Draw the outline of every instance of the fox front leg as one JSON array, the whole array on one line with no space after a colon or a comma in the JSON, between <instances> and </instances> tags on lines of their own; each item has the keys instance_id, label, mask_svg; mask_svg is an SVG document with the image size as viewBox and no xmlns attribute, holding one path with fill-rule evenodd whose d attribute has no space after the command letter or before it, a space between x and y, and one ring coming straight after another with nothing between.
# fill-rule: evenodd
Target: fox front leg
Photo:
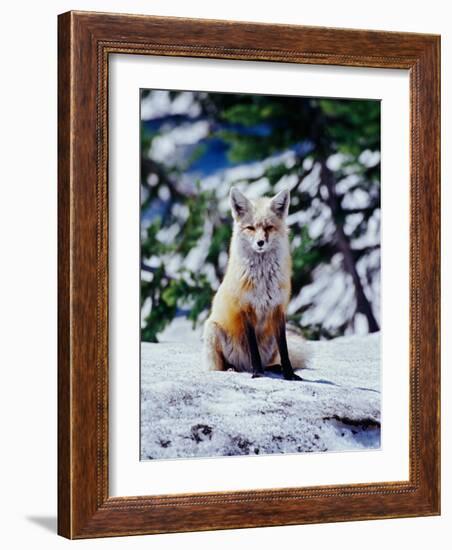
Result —
<instances>
[{"instance_id":1,"label":"fox front leg","mask_svg":"<svg viewBox=\"0 0 452 550\"><path fill-rule=\"evenodd\" d=\"M285 379L288 380L295 380L302 381L302 378L295 373L292 366L289 356L287 343L286 332L286 327L285 316L283 313L279 313L278 317L279 317L277 325L277 333L276 338L281 361L282 372Z\"/></svg>"},{"instance_id":2,"label":"fox front leg","mask_svg":"<svg viewBox=\"0 0 452 550\"><path fill-rule=\"evenodd\" d=\"M261 359L259 352L257 340L254 328L252 324L248 320L245 325L246 329L246 334L252 367L252 378L263 377L264 375L264 371Z\"/></svg>"}]
</instances>

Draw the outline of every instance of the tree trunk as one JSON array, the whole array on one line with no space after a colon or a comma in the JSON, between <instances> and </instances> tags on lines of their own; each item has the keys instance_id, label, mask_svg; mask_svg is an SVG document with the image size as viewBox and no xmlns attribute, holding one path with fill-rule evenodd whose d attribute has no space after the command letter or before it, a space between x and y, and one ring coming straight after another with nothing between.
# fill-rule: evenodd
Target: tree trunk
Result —
<instances>
[{"instance_id":1,"label":"tree trunk","mask_svg":"<svg viewBox=\"0 0 452 550\"><path fill-rule=\"evenodd\" d=\"M369 332L375 332L379 331L379 326L376 320L369 302L364 292L361 280L357 271L349 241L344 232L343 227L337 220L343 219L345 214L339 201L336 193L335 180L334 175L326 165L326 161L321 160L321 183L326 187L328 194L327 203L332 212L333 219L335 223L335 234L337 247L343 255L344 267L351 276L353 281L357 303L356 311L364 314L368 322Z\"/></svg>"}]
</instances>

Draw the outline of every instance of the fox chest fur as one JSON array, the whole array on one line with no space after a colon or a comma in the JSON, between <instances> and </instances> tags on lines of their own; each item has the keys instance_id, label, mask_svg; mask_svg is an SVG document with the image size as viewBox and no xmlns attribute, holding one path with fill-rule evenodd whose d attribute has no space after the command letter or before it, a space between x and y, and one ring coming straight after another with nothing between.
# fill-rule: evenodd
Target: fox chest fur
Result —
<instances>
[{"instance_id":1,"label":"fox chest fur","mask_svg":"<svg viewBox=\"0 0 452 550\"><path fill-rule=\"evenodd\" d=\"M241 271L240 280L241 291L239 296L241 304L245 309L249 307L256 318L256 329L261 325L265 325L275 309L281 307L285 307L288 301L290 292L290 262L286 260L283 267L277 253L270 253L265 256L257 256L243 261L244 264Z\"/></svg>"}]
</instances>

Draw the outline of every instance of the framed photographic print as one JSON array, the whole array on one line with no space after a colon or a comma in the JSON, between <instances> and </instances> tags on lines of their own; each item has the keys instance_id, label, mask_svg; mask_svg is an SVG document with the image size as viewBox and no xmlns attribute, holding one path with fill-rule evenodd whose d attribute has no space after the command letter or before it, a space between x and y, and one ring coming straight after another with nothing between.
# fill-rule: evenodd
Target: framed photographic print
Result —
<instances>
[{"instance_id":1,"label":"framed photographic print","mask_svg":"<svg viewBox=\"0 0 452 550\"><path fill-rule=\"evenodd\" d=\"M431 515L440 513L439 404L439 36L81 12L59 15L59 501L58 522L60 535L77 538Z\"/></svg>"}]
</instances>

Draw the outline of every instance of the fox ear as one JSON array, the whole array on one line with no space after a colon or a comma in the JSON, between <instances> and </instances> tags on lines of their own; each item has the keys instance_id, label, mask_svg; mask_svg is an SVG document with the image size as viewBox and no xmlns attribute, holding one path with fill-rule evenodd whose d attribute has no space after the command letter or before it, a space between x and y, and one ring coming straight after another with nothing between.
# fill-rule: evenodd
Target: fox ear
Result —
<instances>
[{"instance_id":1,"label":"fox ear","mask_svg":"<svg viewBox=\"0 0 452 550\"><path fill-rule=\"evenodd\" d=\"M230 191L230 202L233 216L235 220L239 220L247 213L251 210L251 203L236 187L232 187Z\"/></svg>"},{"instance_id":2,"label":"fox ear","mask_svg":"<svg viewBox=\"0 0 452 550\"><path fill-rule=\"evenodd\" d=\"M270 204L271 208L279 217L283 218L287 215L289 207L290 199L290 193L288 189L285 189L281 191L272 199Z\"/></svg>"}]
</instances>

